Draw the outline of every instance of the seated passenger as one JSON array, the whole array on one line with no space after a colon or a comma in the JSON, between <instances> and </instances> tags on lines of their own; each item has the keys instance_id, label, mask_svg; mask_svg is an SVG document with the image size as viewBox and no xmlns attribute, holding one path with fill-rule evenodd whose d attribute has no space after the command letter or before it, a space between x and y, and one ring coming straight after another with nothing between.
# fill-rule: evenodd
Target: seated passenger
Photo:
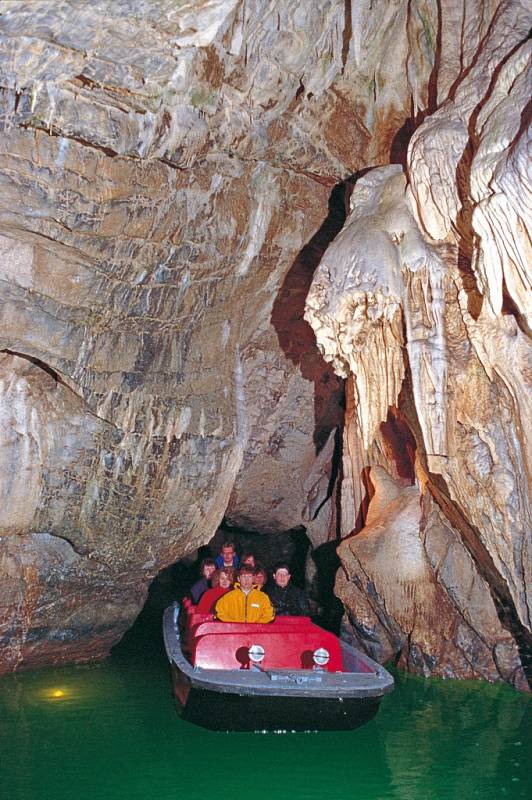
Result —
<instances>
[{"instance_id":1,"label":"seated passenger","mask_svg":"<svg viewBox=\"0 0 532 800\"><path fill-rule=\"evenodd\" d=\"M258 589L262 589L266 583L267 579L267 573L265 567L257 563L254 568L253 581Z\"/></svg>"},{"instance_id":2,"label":"seated passenger","mask_svg":"<svg viewBox=\"0 0 532 800\"><path fill-rule=\"evenodd\" d=\"M302 590L290 582L291 575L289 566L285 563L281 563L276 566L273 576L273 583L268 585L265 590L269 597L275 610L276 615L281 616L291 615L300 616L306 616L310 614L310 609L306 595Z\"/></svg>"},{"instance_id":3,"label":"seated passenger","mask_svg":"<svg viewBox=\"0 0 532 800\"><path fill-rule=\"evenodd\" d=\"M217 600L231 589L235 576L234 571L232 567L223 567L215 571L211 581L212 588L208 589L202 596L196 608L197 613L205 614L214 613L214 608Z\"/></svg>"},{"instance_id":4,"label":"seated passenger","mask_svg":"<svg viewBox=\"0 0 532 800\"><path fill-rule=\"evenodd\" d=\"M221 597L217 602L215 608L215 615L218 620L225 622L266 623L272 621L275 615L268 596L253 585L253 568L244 564L238 571L238 579L234 589Z\"/></svg>"},{"instance_id":5,"label":"seated passenger","mask_svg":"<svg viewBox=\"0 0 532 800\"><path fill-rule=\"evenodd\" d=\"M200 579L194 583L190 590L190 595L194 604L197 604L205 591L210 588L210 580L216 568L214 559L210 558L205 558L200 563Z\"/></svg>"},{"instance_id":6,"label":"seated passenger","mask_svg":"<svg viewBox=\"0 0 532 800\"><path fill-rule=\"evenodd\" d=\"M254 553L246 552L241 557L240 562L241 566L245 564L255 568L256 565Z\"/></svg>"},{"instance_id":7,"label":"seated passenger","mask_svg":"<svg viewBox=\"0 0 532 800\"><path fill-rule=\"evenodd\" d=\"M215 559L215 565L217 568L224 567L232 567L237 568L239 565L239 559L236 553L235 543L226 540L222 545L220 553Z\"/></svg>"}]
</instances>

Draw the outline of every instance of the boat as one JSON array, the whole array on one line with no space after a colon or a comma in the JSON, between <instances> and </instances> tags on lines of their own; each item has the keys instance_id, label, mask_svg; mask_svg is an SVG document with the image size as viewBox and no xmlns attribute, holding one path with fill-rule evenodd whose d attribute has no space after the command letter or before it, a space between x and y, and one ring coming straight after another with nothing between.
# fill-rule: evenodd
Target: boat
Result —
<instances>
[{"instance_id":1,"label":"boat","mask_svg":"<svg viewBox=\"0 0 532 800\"><path fill-rule=\"evenodd\" d=\"M216 731L298 731L351 730L367 722L376 714L383 696L393 690L394 680L385 668L334 635L314 624L309 617L280 616L270 623L227 623L214 620L212 615L198 615L190 603L187 608L176 603L164 610L163 631L166 652L171 666L172 682L178 710L183 719L200 726Z\"/></svg>"}]
</instances>

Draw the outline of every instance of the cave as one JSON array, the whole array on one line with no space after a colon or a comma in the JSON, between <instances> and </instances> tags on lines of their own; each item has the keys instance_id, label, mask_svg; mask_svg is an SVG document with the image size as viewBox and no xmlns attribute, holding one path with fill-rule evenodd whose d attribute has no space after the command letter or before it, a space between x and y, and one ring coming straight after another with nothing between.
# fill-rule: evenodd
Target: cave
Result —
<instances>
[{"instance_id":1,"label":"cave","mask_svg":"<svg viewBox=\"0 0 532 800\"><path fill-rule=\"evenodd\" d=\"M530 377L529 98L530 12L522 2L426 2L297 4L221 2L176 4L170 0L81 3L0 3L0 182L0 674L53 665L99 662L120 642L160 583L189 572L194 561L228 532L247 548L253 540L271 568L275 542L287 542L296 580L312 595L325 624L374 658L421 676L486 680L528 690L531 661Z\"/></svg>"}]
</instances>

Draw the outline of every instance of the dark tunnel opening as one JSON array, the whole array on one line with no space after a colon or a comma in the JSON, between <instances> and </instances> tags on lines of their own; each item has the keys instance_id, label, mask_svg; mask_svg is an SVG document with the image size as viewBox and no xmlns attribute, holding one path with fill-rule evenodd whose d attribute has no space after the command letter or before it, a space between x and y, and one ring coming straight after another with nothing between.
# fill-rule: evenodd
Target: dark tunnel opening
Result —
<instances>
[{"instance_id":1,"label":"dark tunnel opening","mask_svg":"<svg viewBox=\"0 0 532 800\"><path fill-rule=\"evenodd\" d=\"M238 555L253 553L257 562L265 567L270 579L277 562L289 563L293 583L305 591L310 602L311 616L314 622L338 635L344 609L342 603L334 594L335 577L340 561L336 553L336 541L327 542L313 549L303 527L283 532L268 534L252 532L223 524L218 530L212 540L159 572L150 585L145 603L135 622L111 652L115 658L144 658L156 648L159 654L163 653L161 622L163 610L175 601L182 602L199 576L200 565L203 559L217 556L224 542L231 541L235 543Z\"/></svg>"}]
</instances>

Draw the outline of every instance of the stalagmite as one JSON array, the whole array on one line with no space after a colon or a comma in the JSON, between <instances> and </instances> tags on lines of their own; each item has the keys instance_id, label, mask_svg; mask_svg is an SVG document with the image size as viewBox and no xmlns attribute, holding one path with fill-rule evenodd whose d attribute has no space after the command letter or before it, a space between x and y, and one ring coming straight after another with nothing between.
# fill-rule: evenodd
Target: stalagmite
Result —
<instances>
[{"instance_id":1,"label":"stalagmite","mask_svg":"<svg viewBox=\"0 0 532 800\"><path fill-rule=\"evenodd\" d=\"M428 497L423 502L417 486L401 487L379 466L371 468L370 479L374 485L375 493L370 503L365 528L357 535L344 539L338 551L343 565L337 579L337 590L347 601L347 616L357 643L383 661L399 655L399 663L422 674L509 681L520 688L526 688L526 683L516 643L500 623L488 584L478 574L475 564L460 538Z\"/></svg>"}]
</instances>

